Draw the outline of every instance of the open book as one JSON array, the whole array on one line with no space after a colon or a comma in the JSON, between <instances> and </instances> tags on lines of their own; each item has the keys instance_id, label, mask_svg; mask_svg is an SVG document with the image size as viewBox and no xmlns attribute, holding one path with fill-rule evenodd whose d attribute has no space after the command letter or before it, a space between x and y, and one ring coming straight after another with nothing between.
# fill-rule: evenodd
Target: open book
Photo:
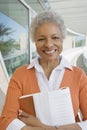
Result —
<instances>
[{"instance_id":1,"label":"open book","mask_svg":"<svg viewBox=\"0 0 87 130\"><path fill-rule=\"evenodd\" d=\"M68 87L64 88L62 88L56 91L44 92L33 94L27 95L20 97L19 101L20 103L20 108L26 112L30 114L32 114L36 116L38 118L39 118L42 123L52 126L57 126L67 124L74 123L75 121L73 109L71 98L70 92Z\"/></svg>"}]
</instances>

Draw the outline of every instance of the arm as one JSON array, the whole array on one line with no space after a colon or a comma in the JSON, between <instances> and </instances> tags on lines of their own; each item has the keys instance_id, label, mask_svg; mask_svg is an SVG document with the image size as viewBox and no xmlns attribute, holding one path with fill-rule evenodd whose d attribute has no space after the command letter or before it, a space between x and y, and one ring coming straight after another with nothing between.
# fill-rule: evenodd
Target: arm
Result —
<instances>
[{"instance_id":1,"label":"arm","mask_svg":"<svg viewBox=\"0 0 87 130\"><path fill-rule=\"evenodd\" d=\"M14 79L13 77L10 81L7 93L6 98L5 104L0 118L0 127L2 130L6 130L7 126L14 120L17 119L19 107L18 99L21 94L21 90L18 84Z\"/></svg>"},{"instance_id":2,"label":"arm","mask_svg":"<svg viewBox=\"0 0 87 130\"><path fill-rule=\"evenodd\" d=\"M84 72L80 80L80 84L79 95L79 102L80 110L82 114L82 120L87 120L87 75L85 75Z\"/></svg>"},{"instance_id":3,"label":"arm","mask_svg":"<svg viewBox=\"0 0 87 130\"><path fill-rule=\"evenodd\" d=\"M21 113L19 117L19 119L23 121L27 126L25 126L20 130L30 130L28 129L33 130L57 130L55 129L62 130L82 130L80 126L77 124L72 124L60 126L59 127L49 126L41 123L40 120L35 117L31 115L26 114L28 113L22 112Z\"/></svg>"},{"instance_id":4,"label":"arm","mask_svg":"<svg viewBox=\"0 0 87 130\"><path fill-rule=\"evenodd\" d=\"M16 70L13 75L10 81L8 88L5 104L0 118L0 129L3 130L13 130L11 129L19 130L21 129L23 125L22 123L17 123L21 121L18 118L19 105L19 100L18 102L19 97L23 95L23 94L34 93L39 91L39 88L37 87L37 83L35 87L33 84L32 86L33 82L31 82L31 77L30 79L31 75L34 73L34 70L30 71L25 68L27 68L27 64L26 66L23 66L17 69ZM32 87L32 88L29 87L34 86L35 88ZM22 124L21 127L20 124L21 124ZM20 127L19 129L19 125Z\"/></svg>"},{"instance_id":5,"label":"arm","mask_svg":"<svg viewBox=\"0 0 87 130\"><path fill-rule=\"evenodd\" d=\"M78 122L78 124L82 129L83 130L87 130L87 76L83 71L82 77L81 75L80 83L79 96L79 103L80 109L82 116L82 120L84 121Z\"/></svg>"}]
</instances>

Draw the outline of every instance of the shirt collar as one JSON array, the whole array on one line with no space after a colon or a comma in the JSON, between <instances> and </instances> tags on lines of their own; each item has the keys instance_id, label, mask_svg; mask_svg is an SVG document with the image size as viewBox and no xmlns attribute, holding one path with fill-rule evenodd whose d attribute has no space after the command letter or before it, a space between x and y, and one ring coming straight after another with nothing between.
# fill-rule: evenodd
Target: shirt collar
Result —
<instances>
[{"instance_id":1,"label":"shirt collar","mask_svg":"<svg viewBox=\"0 0 87 130\"><path fill-rule=\"evenodd\" d=\"M64 68L69 68L67 69L73 70L72 65L67 61L68 60L64 58L66 57L61 56L61 60L60 64L55 68L59 70L60 68L60 70ZM28 65L27 69L30 69L34 67L35 68L39 71L39 69L42 69L39 63L39 57L36 58Z\"/></svg>"},{"instance_id":2,"label":"shirt collar","mask_svg":"<svg viewBox=\"0 0 87 130\"><path fill-rule=\"evenodd\" d=\"M61 61L59 65L58 66L59 69L66 68L71 69L69 70L73 70L72 66L65 57L61 56Z\"/></svg>"},{"instance_id":3,"label":"shirt collar","mask_svg":"<svg viewBox=\"0 0 87 130\"><path fill-rule=\"evenodd\" d=\"M42 72L43 71L42 68L39 63L39 57L35 58L28 66L27 69L30 69L34 67L37 71L38 69L38 72Z\"/></svg>"}]
</instances>

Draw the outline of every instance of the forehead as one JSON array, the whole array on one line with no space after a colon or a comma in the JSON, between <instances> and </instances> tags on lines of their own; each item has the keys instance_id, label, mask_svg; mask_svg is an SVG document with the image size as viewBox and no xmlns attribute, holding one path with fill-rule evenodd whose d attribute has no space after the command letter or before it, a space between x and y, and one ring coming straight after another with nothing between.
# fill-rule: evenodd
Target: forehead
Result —
<instances>
[{"instance_id":1,"label":"forehead","mask_svg":"<svg viewBox=\"0 0 87 130\"><path fill-rule=\"evenodd\" d=\"M40 34L38 35L43 34L51 34L56 33L60 34L61 32L59 25L58 25L55 23L45 23L39 26L38 27L36 30L35 35L37 35Z\"/></svg>"}]
</instances>

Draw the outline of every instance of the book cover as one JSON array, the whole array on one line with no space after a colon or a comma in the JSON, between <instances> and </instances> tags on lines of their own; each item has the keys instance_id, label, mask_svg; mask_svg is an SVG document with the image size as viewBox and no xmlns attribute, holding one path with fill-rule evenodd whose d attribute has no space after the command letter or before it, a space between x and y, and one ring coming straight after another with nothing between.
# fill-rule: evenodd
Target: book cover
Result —
<instances>
[{"instance_id":1,"label":"book cover","mask_svg":"<svg viewBox=\"0 0 87 130\"><path fill-rule=\"evenodd\" d=\"M26 96L21 96L19 99L20 109L29 114L33 114L31 115L36 116L35 111L34 103L33 99L33 95L24 95Z\"/></svg>"}]
</instances>

